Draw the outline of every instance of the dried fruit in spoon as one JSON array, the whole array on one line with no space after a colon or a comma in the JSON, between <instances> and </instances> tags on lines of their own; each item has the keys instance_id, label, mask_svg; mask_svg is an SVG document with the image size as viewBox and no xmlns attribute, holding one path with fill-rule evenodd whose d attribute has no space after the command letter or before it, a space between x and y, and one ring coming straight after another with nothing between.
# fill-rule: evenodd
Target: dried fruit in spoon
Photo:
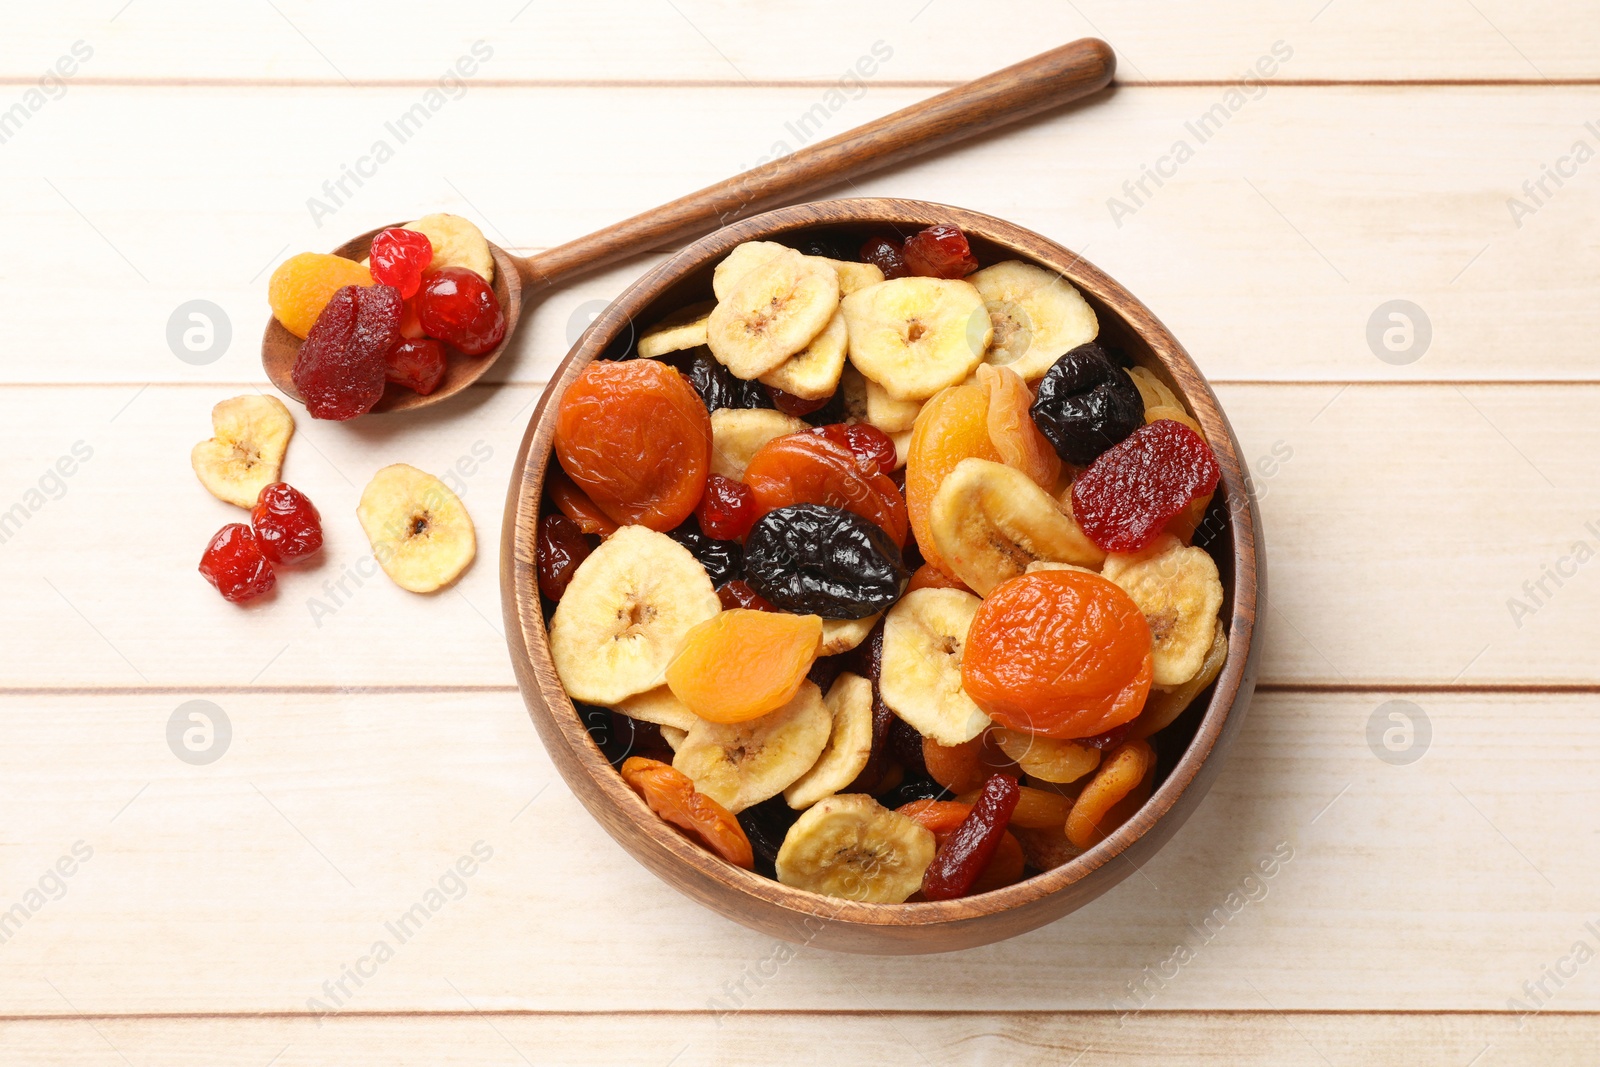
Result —
<instances>
[{"instance_id":1,"label":"dried fruit in spoon","mask_svg":"<svg viewBox=\"0 0 1600 1067\"><path fill-rule=\"evenodd\" d=\"M1060 357L1041 378L1030 412L1040 432L1051 442L1060 458L1075 465L1085 466L1106 450L1129 436L1144 423L1144 408L1140 393L1126 371L1116 365L1100 346L1092 342L1078 346Z\"/></svg>"},{"instance_id":2,"label":"dried fruit in spoon","mask_svg":"<svg viewBox=\"0 0 1600 1067\"><path fill-rule=\"evenodd\" d=\"M912 275L949 279L960 279L976 271L979 264L964 233L959 227L948 224L936 224L913 234L904 241L903 254L906 267Z\"/></svg>"},{"instance_id":3,"label":"dried fruit in spoon","mask_svg":"<svg viewBox=\"0 0 1600 1067\"><path fill-rule=\"evenodd\" d=\"M537 579L540 592L551 601L560 601L578 567L590 554L592 549L581 526L563 513L545 514L540 520L536 538L536 559Z\"/></svg>"},{"instance_id":4,"label":"dried fruit in spoon","mask_svg":"<svg viewBox=\"0 0 1600 1067\"><path fill-rule=\"evenodd\" d=\"M745 543L745 578L756 592L782 610L817 614L825 619L860 619L885 609L898 598L907 573L896 545L879 526L851 512L818 504L799 504L769 512L754 525Z\"/></svg>"},{"instance_id":5,"label":"dried fruit in spoon","mask_svg":"<svg viewBox=\"0 0 1600 1067\"><path fill-rule=\"evenodd\" d=\"M1072 512L1090 539L1109 552L1132 553L1148 547L1194 499L1214 492L1220 477L1220 469L1209 445L1189 428L1173 420L1162 420L1137 428L1124 441L1103 453L1071 486Z\"/></svg>"},{"instance_id":6,"label":"dried fruit in spoon","mask_svg":"<svg viewBox=\"0 0 1600 1067\"><path fill-rule=\"evenodd\" d=\"M662 819L684 830L729 863L747 869L754 869L754 858L750 841L737 819L717 802L698 792L688 777L667 764L639 757L631 757L622 764L621 776Z\"/></svg>"},{"instance_id":7,"label":"dried fruit in spoon","mask_svg":"<svg viewBox=\"0 0 1600 1067\"><path fill-rule=\"evenodd\" d=\"M403 338L388 353L386 359L386 380L401 385L420 395L429 395L437 389L446 371L447 363L443 347L437 340L425 338Z\"/></svg>"},{"instance_id":8,"label":"dried fruit in spoon","mask_svg":"<svg viewBox=\"0 0 1600 1067\"><path fill-rule=\"evenodd\" d=\"M966 895L997 849L1020 795L1017 780L1009 775L997 774L988 779L970 813L939 849L924 876L922 890L929 900L955 899Z\"/></svg>"},{"instance_id":9,"label":"dried fruit in spoon","mask_svg":"<svg viewBox=\"0 0 1600 1067\"><path fill-rule=\"evenodd\" d=\"M387 355L397 342L403 303L397 290L387 285L349 286L339 289L328 302L299 350L291 376L313 418L347 420L368 412L383 395L387 374Z\"/></svg>"},{"instance_id":10,"label":"dried fruit in spoon","mask_svg":"<svg viewBox=\"0 0 1600 1067\"><path fill-rule=\"evenodd\" d=\"M1121 589L1096 574L1072 570L1043 570L1010 579L993 590L977 609L969 630L961 666L963 689L1000 727L1068 739L1093 736L1138 716L1148 691L1152 672L1151 636L1143 614Z\"/></svg>"},{"instance_id":11,"label":"dried fruit in spoon","mask_svg":"<svg viewBox=\"0 0 1600 1067\"><path fill-rule=\"evenodd\" d=\"M771 440L757 451L745 469L744 482L749 486L760 514L797 504L815 504L848 510L882 527L898 548L904 545L908 529L905 500L891 479L863 464L849 448L823 437L803 432Z\"/></svg>"},{"instance_id":12,"label":"dried fruit in spoon","mask_svg":"<svg viewBox=\"0 0 1600 1067\"><path fill-rule=\"evenodd\" d=\"M691 628L666 670L666 680L673 693L696 715L711 722L736 723L758 718L792 701L816 657L823 627L819 617L733 608Z\"/></svg>"},{"instance_id":13,"label":"dried fruit in spoon","mask_svg":"<svg viewBox=\"0 0 1600 1067\"><path fill-rule=\"evenodd\" d=\"M304 494L285 483L279 482L263 487L251 514L251 526L262 553L273 563L295 563L319 551L324 543L319 512Z\"/></svg>"},{"instance_id":14,"label":"dried fruit in spoon","mask_svg":"<svg viewBox=\"0 0 1600 1067\"><path fill-rule=\"evenodd\" d=\"M375 281L368 268L359 263L336 255L306 252L293 256L275 269L269 281L269 302L275 318L291 333L304 340L333 295L346 286L371 286Z\"/></svg>"},{"instance_id":15,"label":"dried fruit in spoon","mask_svg":"<svg viewBox=\"0 0 1600 1067\"><path fill-rule=\"evenodd\" d=\"M275 584L275 574L249 526L240 522L225 526L214 535L204 552L199 567L200 574L228 601L238 603L257 597L271 590Z\"/></svg>"},{"instance_id":16,"label":"dried fruit in spoon","mask_svg":"<svg viewBox=\"0 0 1600 1067\"><path fill-rule=\"evenodd\" d=\"M444 341L468 356L482 355L495 349L505 337L507 322L493 288L477 272L463 267L443 267L431 270L423 275L415 300L418 319L428 336Z\"/></svg>"},{"instance_id":17,"label":"dried fruit in spoon","mask_svg":"<svg viewBox=\"0 0 1600 1067\"><path fill-rule=\"evenodd\" d=\"M433 260L433 247L426 234L402 228L389 228L378 233L372 240L369 257L369 269L375 281L398 288L403 298L410 298L418 291L423 273Z\"/></svg>"},{"instance_id":18,"label":"dried fruit in spoon","mask_svg":"<svg viewBox=\"0 0 1600 1067\"><path fill-rule=\"evenodd\" d=\"M691 386L679 373L655 360L636 360L625 362L598 361L585 368L561 398L554 431L554 448L564 471L612 521L619 525L640 524L659 531L672 530L689 517L703 492L710 457L711 431L709 415Z\"/></svg>"}]
</instances>

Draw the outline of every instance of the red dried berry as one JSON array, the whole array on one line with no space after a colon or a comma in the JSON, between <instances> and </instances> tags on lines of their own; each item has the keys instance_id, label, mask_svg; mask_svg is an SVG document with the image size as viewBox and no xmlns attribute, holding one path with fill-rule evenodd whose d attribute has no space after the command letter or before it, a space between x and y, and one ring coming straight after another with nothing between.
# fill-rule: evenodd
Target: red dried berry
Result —
<instances>
[{"instance_id":1,"label":"red dried berry","mask_svg":"<svg viewBox=\"0 0 1600 1067\"><path fill-rule=\"evenodd\" d=\"M717 474L710 474L707 479L705 490L694 512L703 533L716 540L738 540L745 536L760 515L751 489L743 483Z\"/></svg>"},{"instance_id":2,"label":"red dried berry","mask_svg":"<svg viewBox=\"0 0 1600 1067\"><path fill-rule=\"evenodd\" d=\"M423 273L432 261L434 248L426 234L402 228L391 228L382 231L373 238L370 250L370 272L377 282L398 288L403 298L410 298L418 291Z\"/></svg>"},{"instance_id":3,"label":"red dried berry","mask_svg":"<svg viewBox=\"0 0 1600 1067\"><path fill-rule=\"evenodd\" d=\"M866 423L834 424L810 428L804 432L823 437L847 448L861 461L868 471L891 476L897 467L897 450L891 437L878 428Z\"/></svg>"},{"instance_id":4,"label":"red dried berry","mask_svg":"<svg viewBox=\"0 0 1600 1067\"><path fill-rule=\"evenodd\" d=\"M1073 514L1093 543L1110 552L1129 553L1146 548L1193 499L1212 492L1220 479L1220 469L1209 445L1191 429L1173 420L1162 419L1141 427L1100 455L1073 484L1071 491Z\"/></svg>"},{"instance_id":5,"label":"red dried berry","mask_svg":"<svg viewBox=\"0 0 1600 1067\"><path fill-rule=\"evenodd\" d=\"M867 238L861 246L858 254L861 261L877 266L883 273L886 280L907 276L910 272L903 255L901 242L894 235L876 234Z\"/></svg>"},{"instance_id":6,"label":"red dried berry","mask_svg":"<svg viewBox=\"0 0 1600 1067\"><path fill-rule=\"evenodd\" d=\"M416 339L402 339L391 349L386 358L386 380L401 385L421 395L428 395L436 390L445 373L447 362L443 346L436 340L424 337Z\"/></svg>"},{"instance_id":7,"label":"red dried berry","mask_svg":"<svg viewBox=\"0 0 1600 1067\"><path fill-rule=\"evenodd\" d=\"M771 399L775 408L785 414L797 417L802 417L820 409L828 403L832 396L813 400L801 398L770 386L762 385Z\"/></svg>"},{"instance_id":8,"label":"red dried berry","mask_svg":"<svg viewBox=\"0 0 1600 1067\"><path fill-rule=\"evenodd\" d=\"M962 230L955 225L939 224L921 230L906 239L903 251L905 263L910 273L917 276L951 279L963 278L977 269L979 265Z\"/></svg>"},{"instance_id":9,"label":"red dried berry","mask_svg":"<svg viewBox=\"0 0 1600 1067\"><path fill-rule=\"evenodd\" d=\"M996 773L986 780L972 809L939 848L925 873L922 890L928 900L947 900L965 896L998 849L1011 816L1020 798L1020 787L1015 777Z\"/></svg>"},{"instance_id":10,"label":"red dried berry","mask_svg":"<svg viewBox=\"0 0 1600 1067\"><path fill-rule=\"evenodd\" d=\"M251 513L251 527L263 555L273 563L294 563L319 551L324 541L319 512L304 494L285 483L279 482L263 488Z\"/></svg>"},{"instance_id":11,"label":"red dried berry","mask_svg":"<svg viewBox=\"0 0 1600 1067\"><path fill-rule=\"evenodd\" d=\"M387 355L398 338L403 302L397 289L387 285L349 286L338 290L323 309L300 349L291 376L313 418L346 420L368 412L382 396L386 379Z\"/></svg>"},{"instance_id":12,"label":"red dried berry","mask_svg":"<svg viewBox=\"0 0 1600 1067\"><path fill-rule=\"evenodd\" d=\"M458 267L445 267L424 273L416 300L418 317L427 335L445 342L467 355L482 355L494 349L505 336L506 320L493 289L474 270Z\"/></svg>"},{"instance_id":13,"label":"red dried berry","mask_svg":"<svg viewBox=\"0 0 1600 1067\"><path fill-rule=\"evenodd\" d=\"M551 513L540 519L536 541L538 583L541 594L553 601L560 601L580 564L590 555L592 548L582 529L577 522L563 514Z\"/></svg>"},{"instance_id":14,"label":"red dried berry","mask_svg":"<svg viewBox=\"0 0 1600 1067\"><path fill-rule=\"evenodd\" d=\"M271 564L264 555L251 527L242 523L233 523L225 526L216 533L206 548L198 568L201 575L216 588L226 600L236 603L246 601L269 591L275 586L275 574Z\"/></svg>"},{"instance_id":15,"label":"red dried berry","mask_svg":"<svg viewBox=\"0 0 1600 1067\"><path fill-rule=\"evenodd\" d=\"M774 612L779 609L757 593L743 579L735 579L724 584L717 591L719 599L724 609L733 609L738 608Z\"/></svg>"}]
</instances>

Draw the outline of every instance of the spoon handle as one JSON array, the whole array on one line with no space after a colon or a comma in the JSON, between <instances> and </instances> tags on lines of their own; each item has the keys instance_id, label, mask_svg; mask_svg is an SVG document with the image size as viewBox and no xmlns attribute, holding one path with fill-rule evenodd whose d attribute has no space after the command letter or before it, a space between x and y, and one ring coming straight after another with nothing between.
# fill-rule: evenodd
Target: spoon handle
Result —
<instances>
[{"instance_id":1,"label":"spoon handle","mask_svg":"<svg viewBox=\"0 0 1600 1067\"><path fill-rule=\"evenodd\" d=\"M1113 51L1103 40L1083 38L975 80L568 243L518 261L525 284L547 286L636 254L693 238L752 213L978 135L1095 92L1110 83L1116 65Z\"/></svg>"}]
</instances>

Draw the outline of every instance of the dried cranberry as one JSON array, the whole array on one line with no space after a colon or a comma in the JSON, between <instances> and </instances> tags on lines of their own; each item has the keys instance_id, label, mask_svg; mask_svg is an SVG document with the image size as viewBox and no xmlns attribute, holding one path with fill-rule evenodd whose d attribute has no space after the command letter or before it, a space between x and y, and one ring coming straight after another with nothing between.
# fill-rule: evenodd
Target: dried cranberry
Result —
<instances>
[{"instance_id":1,"label":"dried cranberry","mask_svg":"<svg viewBox=\"0 0 1600 1067\"><path fill-rule=\"evenodd\" d=\"M807 399L796 396L770 386L764 386L775 408L785 414L797 417L802 417L823 408L832 399L832 395L816 399Z\"/></svg>"},{"instance_id":2,"label":"dried cranberry","mask_svg":"<svg viewBox=\"0 0 1600 1067\"><path fill-rule=\"evenodd\" d=\"M304 494L285 483L279 482L263 487L251 514L251 526L262 554L273 563L295 563L319 551L323 543L323 535L318 510Z\"/></svg>"},{"instance_id":3,"label":"dried cranberry","mask_svg":"<svg viewBox=\"0 0 1600 1067\"><path fill-rule=\"evenodd\" d=\"M1005 774L994 774L985 782L971 811L939 848L925 873L922 890L928 900L954 899L966 895L998 848L1012 814L1020 798L1020 786L1015 778Z\"/></svg>"},{"instance_id":4,"label":"dried cranberry","mask_svg":"<svg viewBox=\"0 0 1600 1067\"><path fill-rule=\"evenodd\" d=\"M715 473L707 477L705 489L694 513L702 531L709 537L720 540L737 540L745 536L758 517L758 510L752 491L743 483Z\"/></svg>"},{"instance_id":5,"label":"dried cranberry","mask_svg":"<svg viewBox=\"0 0 1600 1067\"><path fill-rule=\"evenodd\" d=\"M591 545L578 523L564 514L550 513L540 519L536 540L536 561L539 590L544 596L554 602L561 599L578 567L592 553Z\"/></svg>"},{"instance_id":6,"label":"dried cranberry","mask_svg":"<svg viewBox=\"0 0 1600 1067\"><path fill-rule=\"evenodd\" d=\"M810 428L803 432L823 437L847 448L862 462L866 469L892 477L897 465L897 450L892 438L881 430L867 423L833 424Z\"/></svg>"},{"instance_id":7,"label":"dried cranberry","mask_svg":"<svg viewBox=\"0 0 1600 1067\"><path fill-rule=\"evenodd\" d=\"M758 594L743 579L736 579L725 583L716 590L723 609L733 609L737 608L775 612L779 610Z\"/></svg>"},{"instance_id":8,"label":"dried cranberry","mask_svg":"<svg viewBox=\"0 0 1600 1067\"><path fill-rule=\"evenodd\" d=\"M275 586L275 574L250 526L240 523L225 525L214 535L204 552L199 567L200 574L216 588L226 600L236 603L246 601L269 591Z\"/></svg>"},{"instance_id":9,"label":"dried cranberry","mask_svg":"<svg viewBox=\"0 0 1600 1067\"><path fill-rule=\"evenodd\" d=\"M418 317L427 335L447 343L467 355L482 355L494 349L505 336L506 320L493 289L474 270L458 267L444 267L424 273L416 300Z\"/></svg>"},{"instance_id":10,"label":"dried cranberry","mask_svg":"<svg viewBox=\"0 0 1600 1067\"><path fill-rule=\"evenodd\" d=\"M924 229L908 237L904 243L903 254L907 269L912 275L948 279L960 279L978 269L978 260L972 252L965 234L959 227L947 224L938 224Z\"/></svg>"},{"instance_id":11,"label":"dried cranberry","mask_svg":"<svg viewBox=\"0 0 1600 1067\"><path fill-rule=\"evenodd\" d=\"M1209 445L1190 428L1173 420L1162 419L1139 428L1119 444L1105 451L1071 486L1073 514L1091 541L1108 552L1131 553L1147 547L1191 500L1212 492L1220 479L1220 469Z\"/></svg>"},{"instance_id":12,"label":"dried cranberry","mask_svg":"<svg viewBox=\"0 0 1600 1067\"><path fill-rule=\"evenodd\" d=\"M432 261L434 248L426 234L398 227L383 230L373 238L370 250L370 271L374 279L380 283L392 286L399 290L403 298L410 298L418 291L423 273Z\"/></svg>"},{"instance_id":13,"label":"dried cranberry","mask_svg":"<svg viewBox=\"0 0 1600 1067\"><path fill-rule=\"evenodd\" d=\"M443 347L438 341L426 337L415 339L402 339L391 349L386 358L386 380L408 388L420 395L428 395L436 390L446 371L446 357Z\"/></svg>"},{"instance_id":14,"label":"dried cranberry","mask_svg":"<svg viewBox=\"0 0 1600 1067\"><path fill-rule=\"evenodd\" d=\"M323 309L298 352L291 378L304 399L308 411L316 419L346 420L366 413L381 398L386 380L387 356L398 338L403 302L397 289L387 285L349 286L338 290Z\"/></svg>"},{"instance_id":15,"label":"dried cranberry","mask_svg":"<svg viewBox=\"0 0 1600 1067\"><path fill-rule=\"evenodd\" d=\"M875 265L882 271L886 280L908 276L910 272L903 254L901 242L894 235L876 234L867 238L860 247L859 258L863 262Z\"/></svg>"}]
</instances>

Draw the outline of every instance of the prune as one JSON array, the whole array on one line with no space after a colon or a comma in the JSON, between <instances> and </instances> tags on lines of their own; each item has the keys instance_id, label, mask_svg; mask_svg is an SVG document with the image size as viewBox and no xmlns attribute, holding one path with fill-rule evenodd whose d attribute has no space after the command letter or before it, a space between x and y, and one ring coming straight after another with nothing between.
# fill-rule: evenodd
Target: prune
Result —
<instances>
[{"instance_id":1,"label":"prune","mask_svg":"<svg viewBox=\"0 0 1600 1067\"><path fill-rule=\"evenodd\" d=\"M789 829L798 818L800 813L789 808L780 795L742 810L737 817L751 844L755 855L756 871L775 879L774 863Z\"/></svg>"},{"instance_id":2,"label":"prune","mask_svg":"<svg viewBox=\"0 0 1600 1067\"><path fill-rule=\"evenodd\" d=\"M902 243L897 236L888 234L875 234L868 237L859 248L859 259L863 262L875 265L882 271L886 280L904 277L910 273L902 249Z\"/></svg>"},{"instance_id":3,"label":"prune","mask_svg":"<svg viewBox=\"0 0 1600 1067\"><path fill-rule=\"evenodd\" d=\"M398 288L403 298L411 298L419 289L423 272L429 265L433 257L433 247L428 237L422 233L397 227L383 230L373 238L370 248L370 271L377 282Z\"/></svg>"},{"instance_id":4,"label":"prune","mask_svg":"<svg viewBox=\"0 0 1600 1067\"><path fill-rule=\"evenodd\" d=\"M826 694L843 670L844 665L839 655L820 656L815 659L807 673L807 680L817 685L820 691Z\"/></svg>"},{"instance_id":5,"label":"prune","mask_svg":"<svg viewBox=\"0 0 1600 1067\"><path fill-rule=\"evenodd\" d=\"M578 567L589 555L592 550L583 530L578 523L564 514L550 513L540 519L536 540L537 573L540 592L551 601L560 601Z\"/></svg>"},{"instance_id":6,"label":"prune","mask_svg":"<svg viewBox=\"0 0 1600 1067\"><path fill-rule=\"evenodd\" d=\"M602 707L575 702L574 706L591 737L605 758L615 767L631 756L672 759L671 751L655 725L631 718Z\"/></svg>"},{"instance_id":7,"label":"prune","mask_svg":"<svg viewBox=\"0 0 1600 1067\"><path fill-rule=\"evenodd\" d=\"M1030 410L1033 421L1063 460L1083 467L1109 448L1122 441L1143 424L1144 408L1140 393L1127 372L1116 365L1100 346L1092 342L1074 348L1058 359L1042 378Z\"/></svg>"},{"instance_id":8,"label":"prune","mask_svg":"<svg viewBox=\"0 0 1600 1067\"><path fill-rule=\"evenodd\" d=\"M961 279L978 269L978 260L971 250L966 236L959 227L947 224L937 224L912 234L904 243L902 251L906 266L912 275L948 279Z\"/></svg>"},{"instance_id":9,"label":"prune","mask_svg":"<svg viewBox=\"0 0 1600 1067\"><path fill-rule=\"evenodd\" d=\"M275 572L262 551L250 526L241 523L227 524L214 535L203 554L198 571L227 601L239 603L270 591L275 586Z\"/></svg>"},{"instance_id":10,"label":"prune","mask_svg":"<svg viewBox=\"0 0 1600 1067\"><path fill-rule=\"evenodd\" d=\"M275 563L294 563L317 552L323 545L323 534L317 509L304 494L285 483L279 482L263 487L251 514L251 525L262 554Z\"/></svg>"},{"instance_id":11,"label":"prune","mask_svg":"<svg viewBox=\"0 0 1600 1067\"><path fill-rule=\"evenodd\" d=\"M849 449L866 468L893 478L897 463L897 452L893 439L881 430L867 423L836 423L812 427L802 432L828 439Z\"/></svg>"},{"instance_id":12,"label":"prune","mask_svg":"<svg viewBox=\"0 0 1600 1067\"><path fill-rule=\"evenodd\" d=\"M300 349L292 370L292 380L304 399L308 412L316 419L346 420L368 412L383 395L387 372L387 355L398 339L403 302L397 290L387 285L350 286L339 289L324 307Z\"/></svg>"},{"instance_id":13,"label":"prune","mask_svg":"<svg viewBox=\"0 0 1600 1067\"><path fill-rule=\"evenodd\" d=\"M750 487L741 482L714 473L708 476L704 493L694 513L702 531L712 538L720 540L737 540L745 536L758 516L758 510Z\"/></svg>"},{"instance_id":14,"label":"prune","mask_svg":"<svg viewBox=\"0 0 1600 1067\"><path fill-rule=\"evenodd\" d=\"M847 261L853 259L850 241L838 235L810 234L803 238L798 246L798 250L807 255L818 256L831 259Z\"/></svg>"},{"instance_id":15,"label":"prune","mask_svg":"<svg viewBox=\"0 0 1600 1067\"><path fill-rule=\"evenodd\" d=\"M769 511L752 529L745 546L745 577L754 590L780 609L817 614L826 619L857 619L885 609L895 602L908 575L894 541L876 524L844 509L816 504L798 504Z\"/></svg>"},{"instance_id":16,"label":"prune","mask_svg":"<svg viewBox=\"0 0 1600 1067\"><path fill-rule=\"evenodd\" d=\"M918 800L929 800L942 801L951 799L954 795L936 782L926 777L910 778L894 789L878 798L880 803L891 809L895 809Z\"/></svg>"},{"instance_id":17,"label":"prune","mask_svg":"<svg viewBox=\"0 0 1600 1067\"><path fill-rule=\"evenodd\" d=\"M728 583L745 577L744 551L737 542L711 538L701 531L693 517L668 533L668 536L688 549L705 569L714 587L720 587Z\"/></svg>"},{"instance_id":18,"label":"prune","mask_svg":"<svg viewBox=\"0 0 1600 1067\"><path fill-rule=\"evenodd\" d=\"M921 778L930 778L924 759L924 739L916 729L896 716L891 722L888 731L888 754L903 767L907 774Z\"/></svg>"},{"instance_id":19,"label":"prune","mask_svg":"<svg viewBox=\"0 0 1600 1067\"><path fill-rule=\"evenodd\" d=\"M930 900L954 899L967 894L999 847L1012 813L1020 798L1019 783L1009 775L995 774L986 781L971 811L940 847L924 875L923 894Z\"/></svg>"},{"instance_id":20,"label":"prune","mask_svg":"<svg viewBox=\"0 0 1600 1067\"><path fill-rule=\"evenodd\" d=\"M1197 433L1175 420L1161 419L1137 429L1118 445L1105 451L1073 484L1071 492L1073 514L1091 541L1110 552L1131 553L1145 549L1194 499L1213 493L1221 472L1210 446Z\"/></svg>"},{"instance_id":21,"label":"prune","mask_svg":"<svg viewBox=\"0 0 1600 1067\"><path fill-rule=\"evenodd\" d=\"M747 381L736 378L703 347L672 353L655 361L674 367L687 379L709 412L722 408L772 408L774 405L765 387L757 381Z\"/></svg>"},{"instance_id":22,"label":"prune","mask_svg":"<svg viewBox=\"0 0 1600 1067\"><path fill-rule=\"evenodd\" d=\"M466 355L475 356L490 352L503 340L508 324L492 287L478 274L469 268L446 266L423 274L415 302L418 318L427 335L446 342Z\"/></svg>"}]
</instances>

